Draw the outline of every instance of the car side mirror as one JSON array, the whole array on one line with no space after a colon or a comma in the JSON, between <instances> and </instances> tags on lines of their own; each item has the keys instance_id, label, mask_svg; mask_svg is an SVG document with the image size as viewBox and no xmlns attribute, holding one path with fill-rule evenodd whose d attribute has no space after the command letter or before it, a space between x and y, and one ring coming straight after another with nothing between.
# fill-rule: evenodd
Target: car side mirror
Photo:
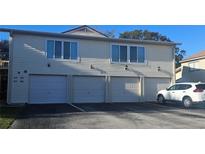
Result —
<instances>
[{"instance_id":1,"label":"car side mirror","mask_svg":"<svg viewBox=\"0 0 205 154\"><path fill-rule=\"evenodd\" d=\"M169 91L169 88L166 88L167 91Z\"/></svg>"}]
</instances>

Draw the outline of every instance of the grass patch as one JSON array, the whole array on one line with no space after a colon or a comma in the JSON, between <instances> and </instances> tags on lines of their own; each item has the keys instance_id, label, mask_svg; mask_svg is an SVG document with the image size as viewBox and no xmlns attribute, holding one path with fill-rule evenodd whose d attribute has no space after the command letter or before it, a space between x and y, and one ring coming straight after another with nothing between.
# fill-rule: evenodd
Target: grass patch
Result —
<instances>
[{"instance_id":1,"label":"grass patch","mask_svg":"<svg viewBox=\"0 0 205 154\"><path fill-rule=\"evenodd\" d=\"M13 123L16 118L20 113L22 111L22 107L7 107L3 106L5 107L0 107L0 129L4 129L9 128L12 123Z\"/></svg>"}]
</instances>

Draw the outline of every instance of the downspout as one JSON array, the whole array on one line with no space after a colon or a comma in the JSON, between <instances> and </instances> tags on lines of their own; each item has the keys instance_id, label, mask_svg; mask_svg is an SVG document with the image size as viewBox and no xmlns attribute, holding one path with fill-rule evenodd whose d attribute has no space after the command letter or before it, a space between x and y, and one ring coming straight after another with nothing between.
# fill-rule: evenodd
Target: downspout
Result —
<instances>
[{"instance_id":1,"label":"downspout","mask_svg":"<svg viewBox=\"0 0 205 154\"><path fill-rule=\"evenodd\" d=\"M172 82L170 83L175 84L176 82L176 73L175 75L176 71L175 73L176 68L175 64L176 66L175 61L175 57L176 45L172 48L173 58L173 69Z\"/></svg>"},{"instance_id":2,"label":"downspout","mask_svg":"<svg viewBox=\"0 0 205 154\"><path fill-rule=\"evenodd\" d=\"M141 85L140 89L141 95L140 93L141 97L141 100L139 101L144 102L145 100L145 94L144 96L145 92L144 90L145 88L145 80L144 76L141 76L140 79L140 84L141 82L140 87Z\"/></svg>"},{"instance_id":3,"label":"downspout","mask_svg":"<svg viewBox=\"0 0 205 154\"><path fill-rule=\"evenodd\" d=\"M11 102L11 91L12 87L11 89L12 83L11 85L12 79L12 69L13 55L13 37L12 32L8 32L10 33L9 36L9 58L8 73L7 88L7 104L10 104Z\"/></svg>"}]
</instances>

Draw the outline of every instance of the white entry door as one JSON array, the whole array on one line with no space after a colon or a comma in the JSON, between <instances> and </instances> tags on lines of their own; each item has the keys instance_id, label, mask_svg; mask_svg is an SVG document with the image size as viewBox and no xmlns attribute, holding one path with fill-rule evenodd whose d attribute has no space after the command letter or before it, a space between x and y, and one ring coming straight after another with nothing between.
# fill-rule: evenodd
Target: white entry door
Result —
<instances>
[{"instance_id":1,"label":"white entry door","mask_svg":"<svg viewBox=\"0 0 205 154\"><path fill-rule=\"evenodd\" d=\"M75 76L73 82L74 86L73 87L73 99L74 103L101 103L105 102L105 77L86 76Z\"/></svg>"},{"instance_id":2,"label":"white entry door","mask_svg":"<svg viewBox=\"0 0 205 154\"><path fill-rule=\"evenodd\" d=\"M29 103L32 104L44 104L61 103L66 103L67 97L67 83L66 76L58 76L40 75L31 75L30 78L30 89L29 96L30 94Z\"/></svg>"},{"instance_id":3,"label":"white entry door","mask_svg":"<svg viewBox=\"0 0 205 154\"><path fill-rule=\"evenodd\" d=\"M112 102L137 102L139 101L140 91L140 80L139 78L129 77L111 77L111 92Z\"/></svg>"}]
</instances>

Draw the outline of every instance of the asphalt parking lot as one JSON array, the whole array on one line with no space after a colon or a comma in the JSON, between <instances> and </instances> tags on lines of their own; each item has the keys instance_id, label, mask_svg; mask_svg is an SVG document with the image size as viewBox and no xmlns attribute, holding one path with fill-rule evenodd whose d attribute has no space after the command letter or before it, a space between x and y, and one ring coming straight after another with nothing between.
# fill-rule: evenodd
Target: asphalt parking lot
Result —
<instances>
[{"instance_id":1,"label":"asphalt parking lot","mask_svg":"<svg viewBox=\"0 0 205 154\"><path fill-rule=\"evenodd\" d=\"M205 128L205 105L196 105L189 109L184 109L183 106L175 103L169 104L161 105L154 103L127 103L123 104L76 104L73 106L67 104L61 105L30 105L26 106L24 111L18 119L16 119L10 128L23 129L29 128L34 129L96 129L149 129L172 128L180 128L178 129L187 128Z\"/></svg>"}]
</instances>

